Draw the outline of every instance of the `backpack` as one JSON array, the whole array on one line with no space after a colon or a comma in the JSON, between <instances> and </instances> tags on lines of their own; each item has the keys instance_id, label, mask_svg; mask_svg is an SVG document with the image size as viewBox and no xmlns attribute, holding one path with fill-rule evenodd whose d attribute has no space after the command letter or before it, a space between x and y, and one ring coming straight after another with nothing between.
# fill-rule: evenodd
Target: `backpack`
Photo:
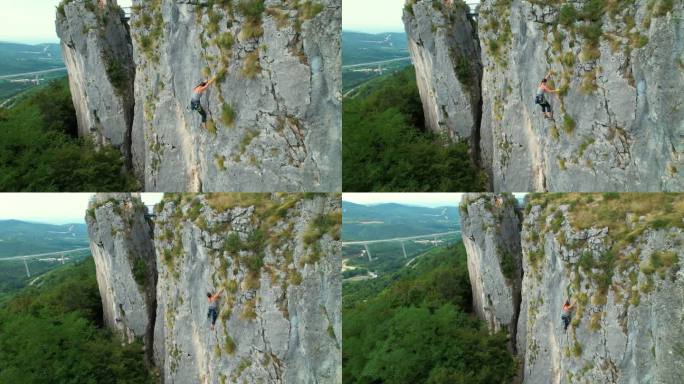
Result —
<instances>
[{"instance_id":1,"label":"backpack","mask_svg":"<svg viewBox=\"0 0 684 384\"><path fill-rule=\"evenodd\" d=\"M543 104L545 101L543 93L540 93L535 96L535 104Z\"/></svg>"}]
</instances>

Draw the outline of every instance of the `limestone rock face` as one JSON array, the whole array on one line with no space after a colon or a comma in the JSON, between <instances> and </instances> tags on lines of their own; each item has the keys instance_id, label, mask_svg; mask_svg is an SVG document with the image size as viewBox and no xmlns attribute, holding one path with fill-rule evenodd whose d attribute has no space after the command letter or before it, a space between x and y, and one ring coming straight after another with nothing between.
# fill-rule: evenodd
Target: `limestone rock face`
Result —
<instances>
[{"instance_id":1,"label":"limestone rock face","mask_svg":"<svg viewBox=\"0 0 684 384\"><path fill-rule=\"evenodd\" d=\"M65 64L69 73L69 84L77 116L79 136L91 138L98 145L111 145L120 149L125 160L125 164L130 167L131 151L131 133L134 109L133 86L135 71L133 64L133 50L127 25L122 20L121 10L118 6L116 0L75 0L67 3L57 10L56 29L61 41L61 48Z\"/></svg>"},{"instance_id":2,"label":"limestone rock face","mask_svg":"<svg viewBox=\"0 0 684 384\"><path fill-rule=\"evenodd\" d=\"M467 8L457 1L452 5L443 5L436 11L433 0L408 1L403 17L412 61L416 71L417 82L423 105L427 128L436 133L442 133L454 140L469 139L475 144L479 139L479 126L481 94L480 87L482 69L478 60L480 51L474 25L467 15Z\"/></svg>"},{"instance_id":3,"label":"limestone rock face","mask_svg":"<svg viewBox=\"0 0 684 384\"><path fill-rule=\"evenodd\" d=\"M406 0L404 20L428 128L436 132L448 132L450 137L469 138L481 165L489 174L493 191L681 191L684 187L684 93L680 91L684 85L684 25L679 21L684 13L683 2L636 0L628 5L599 1L552 2L516 0L483 0L478 10L475 48L468 48L474 33L461 1ZM554 120L544 119L540 106L535 104L535 95L542 78L551 71L549 86L561 92L548 97L554 112ZM472 79L477 86L466 87L460 79Z\"/></svg>"},{"instance_id":4,"label":"limestone rock face","mask_svg":"<svg viewBox=\"0 0 684 384\"><path fill-rule=\"evenodd\" d=\"M684 25L677 21L684 13L684 4L678 1L670 11L662 4L640 0L629 6L607 7L603 13L591 10L589 2L566 2L562 13L560 5L541 5L537 2L521 1L485 0L480 8L478 29L484 70L482 81L483 106L481 151L483 164L491 164L490 172L494 191L679 191L684 187L682 172L684 162L684 98L684 72L682 68ZM556 122L546 121L534 99L540 81L548 71L553 71L551 86L563 90L560 96L550 96ZM594 43L590 37L598 32L603 36Z\"/></svg>"},{"instance_id":5,"label":"limestone rock face","mask_svg":"<svg viewBox=\"0 0 684 384\"><path fill-rule=\"evenodd\" d=\"M147 191L335 191L341 189L341 57L340 44L341 0L238 2L220 2L204 0L134 0L129 27L115 11L115 0L75 0L64 6L65 16L58 16L57 22L81 126L98 132L97 121L113 116L103 135L114 144L128 143L122 152ZM113 62L114 56L126 70L126 90L120 98L104 80L107 66ZM206 129L202 127L199 112L189 110L193 87L212 78L217 80L202 97L202 106L209 116ZM113 56L102 55L106 50L117 54ZM99 31L94 25L104 25Z\"/></svg>"},{"instance_id":6,"label":"limestone rock face","mask_svg":"<svg viewBox=\"0 0 684 384\"><path fill-rule=\"evenodd\" d=\"M91 251L96 265L97 279L101 297L105 324L123 335L124 341L133 342L137 336L144 339L148 357L152 357L152 341L156 303L156 259L152 237L152 229L145 217L145 208L138 196L127 194L98 194L90 203L86 218L91 244Z\"/></svg>"},{"instance_id":7,"label":"limestone rock face","mask_svg":"<svg viewBox=\"0 0 684 384\"><path fill-rule=\"evenodd\" d=\"M592 209L581 204L573 210L572 205L534 202L526 208L529 212L524 219L522 241L524 274L518 336L518 349L524 359L524 382L532 384L580 382L605 383L678 383L684 371L683 347L684 333L684 273L682 269L684 233L679 225L656 229L643 223L646 218L636 218L619 211L615 220L627 220L631 234L622 239L607 227L597 226L579 230L576 217L583 214L579 209ZM576 302L570 327L564 333L561 318L562 304L569 298Z\"/></svg>"},{"instance_id":8,"label":"limestone rock face","mask_svg":"<svg viewBox=\"0 0 684 384\"><path fill-rule=\"evenodd\" d=\"M467 252L468 267L473 296L473 307L476 314L488 324L490 331L506 330L510 336L512 350L515 345L518 313L520 304L520 292L522 277L522 255L520 247L520 219L516 210L517 202L512 195L486 194L465 194L462 200L460 208L462 238Z\"/></svg>"},{"instance_id":9,"label":"limestone rock face","mask_svg":"<svg viewBox=\"0 0 684 384\"><path fill-rule=\"evenodd\" d=\"M155 209L153 242L156 259L156 307L154 313L154 361L164 383L198 383L251 382L280 383L341 383L341 258L339 232L341 220L339 195L278 194L244 195L217 194L213 195L170 195ZM124 271L100 268L107 263L97 262L98 274L108 274L111 278L101 281L101 291L116 291L117 298L135 294L130 288L113 285ZM88 221L95 233L107 232L107 217L101 212L114 210L114 203L108 202L95 210L96 220ZM212 331L208 311L207 294L221 291L216 326ZM108 254L111 263L123 256L115 249Z\"/></svg>"},{"instance_id":10,"label":"limestone rock face","mask_svg":"<svg viewBox=\"0 0 684 384\"><path fill-rule=\"evenodd\" d=\"M263 9L254 9L236 2L223 6L207 1L135 0L133 6L138 7L131 20L137 74L135 85L136 112L134 126L133 160L136 168L144 169L146 190L162 191L340 191L341 115L340 36L341 0L327 0L310 2L266 1ZM202 129L200 115L189 108L193 88L202 81L217 76L218 80L202 98L202 105L209 115L208 129Z\"/></svg>"}]
</instances>

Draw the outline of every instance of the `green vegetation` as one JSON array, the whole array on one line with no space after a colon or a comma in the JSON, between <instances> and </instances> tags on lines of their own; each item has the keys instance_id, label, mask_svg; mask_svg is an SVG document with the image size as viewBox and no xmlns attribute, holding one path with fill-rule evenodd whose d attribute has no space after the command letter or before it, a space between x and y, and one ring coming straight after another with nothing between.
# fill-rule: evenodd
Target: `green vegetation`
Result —
<instances>
[{"instance_id":1,"label":"green vegetation","mask_svg":"<svg viewBox=\"0 0 684 384\"><path fill-rule=\"evenodd\" d=\"M44 88L26 97L10 109L0 109L0 190L10 191L98 191L102 192L134 190L138 188L134 178L129 174L123 172L123 162L121 154L117 149L106 146L98 151L87 139L77 139L77 125L75 112L66 79L50 83Z\"/></svg>"},{"instance_id":2,"label":"green vegetation","mask_svg":"<svg viewBox=\"0 0 684 384\"><path fill-rule=\"evenodd\" d=\"M471 295L464 247L460 244L456 247L444 248L423 259L415 268L405 268L385 280L386 285L376 285L374 281L345 284L343 291L343 375L344 383L484 383L505 382L511 379L515 371L514 359L506 349L507 335L502 332L490 335L485 324L474 318L471 313ZM365 294L359 295L358 289L351 294L348 285L365 288Z\"/></svg>"},{"instance_id":3,"label":"green vegetation","mask_svg":"<svg viewBox=\"0 0 684 384\"><path fill-rule=\"evenodd\" d=\"M74 382L93 383L122 383L141 384L154 382L145 365L145 357L140 342L122 346L119 337L101 328L102 308L96 279L94 261L90 258L75 266L67 266L46 276L40 288L30 287L17 294L0 309L0 383L70 383Z\"/></svg>"},{"instance_id":4,"label":"green vegetation","mask_svg":"<svg viewBox=\"0 0 684 384\"><path fill-rule=\"evenodd\" d=\"M594 306L604 306L611 292L616 302L634 306L639 306L641 294L650 294L657 286L656 278L662 280L673 279L680 268L680 256L676 249L680 244L679 240L665 249L651 250L642 249L647 231L684 228L684 197L678 194L622 193L609 192L600 194L576 193L546 194L528 194L529 205L539 205L542 209L541 218L554 217L549 223L540 222L533 228L528 227L529 239L536 251L528 251L530 262L543 260L543 250L538 241L546 232L557 232L564 222L575 231L593 228L608 228L608 233L604 242L606 249L601 251L591 250L583 239L574 238L569 242L562 231L556 235L557 242L570 249L580 250L580 257L573 265L569 265L567 276L571 283L566 288L570 296L577 297L578 309L572 323L573 327L579 326L585 309L589 302ZM592 315L587 328L596 332L601 326L601 315ZM563 218L559 206L568 205L567 213ZM531 237L540 231L541 237Z\"/></svg>"},{"instance_id":5,"label":"green vegetation","mask_svg":"<svg viewBox=\"0 0 684 384\"><path fill-rule=\"evenodd\" d=\"M414 71L412 67L382 79L365 95L345 100L343 108L343 181L345 190L364 191L475 191L484 189L484 176L472 162L467 142L451 143L445 138L421 131L424 123L422 107L417 88Z\"/></svg>"},{"instance_id":6,"label":"green vegetation","mask_svg":"<svg viewBox=\"0 0 684 384\"><path fill-rule=\"evenodd\" d=\"M128 71L128 69L124 67L120 60L116 58L107 58L107 64L106 71L109 79L114 88L117 95L121 96L128 92L128 88L131 83L132 85Z\"/></svg>"}]
</instances>

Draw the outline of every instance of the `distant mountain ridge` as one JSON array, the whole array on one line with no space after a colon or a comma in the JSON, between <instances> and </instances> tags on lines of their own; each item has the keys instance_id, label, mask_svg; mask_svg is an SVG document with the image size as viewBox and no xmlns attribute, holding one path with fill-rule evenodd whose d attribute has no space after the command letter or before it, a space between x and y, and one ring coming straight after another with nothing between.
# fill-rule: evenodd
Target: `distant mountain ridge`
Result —
<instances>
[{"instance_id":1,"label":"distant mountain ridge","mask_svg":"<svg viewBox=\"0 0 684 384\"><path fill-rule=\"evenodd\" d=\"M62 57L59 44L46 43L33 45L8 42L0 42L0 76L17 74L29 72L46 70L63 67L64 63Z\"/></svg>"},{"instance_id":2,"label":"distant mountain ridge","mask_svg":"<svg viewBox=\"0 0 684 384\"><path fill-rule=\"evenodd\" d=\"M87 229L85 223L79 224L66 224L60 225L41 223L36 223L18 220L0 220L0 258L20 255L59 251L84 247L88 245Z\"/></svg>"},{"instance_id":3,"label":"distant mountain ridge","mask_svg":"<svg viewBox=\"0 0 684 384\"><path fill-rule=\"evenodd\" d=\"M443 207L433 208L395 203L386 203L371 205L365 205L344 201L342 205L343 211L343 241L364 240L370 240L404 236L410 236L454 231L459 229L459 214L456 201L453 207Z\"/></svg>"},{"instance_id":4,"label":"distant mountain ridge","mask_svg":"<svg viewBox=\"0 0 684 384\"><path fill-rule=\"evenodd\" d=\"M342 61L343 65L350 65L391 59L405 57L409 56L407 40L406 34L393 32L372 34L368 33L348 31L342 31Z\"/></svg>"}]
</instances>

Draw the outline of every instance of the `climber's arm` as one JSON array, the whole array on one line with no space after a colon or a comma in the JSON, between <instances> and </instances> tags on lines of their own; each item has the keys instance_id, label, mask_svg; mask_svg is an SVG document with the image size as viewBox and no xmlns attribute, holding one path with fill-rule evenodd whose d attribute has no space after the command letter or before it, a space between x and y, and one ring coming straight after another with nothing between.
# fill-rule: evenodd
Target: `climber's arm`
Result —
<instances>
[{"instance_id":1,"label":"climber's arm","mask_svg":"<svg viewBox=\"0 0 684 384\"><path fill-rule=\"evenodd\" d=\"M546 85L542 83L541 87L545 92L552 93L559 93L559 91L558 89L554 89L550 88Z\"/></svg>"},{"instance_id":2,"label":"climber's arm","mask_svg":"<svg viewBox=\"0 0 684 384\"><path fill-rule=\"evenodd\" d=\"M224 288L222 288L214 295L213 295L212 299L215 299L219 297L220 295L224 290Z\"/></svg>"}]
</instances>

